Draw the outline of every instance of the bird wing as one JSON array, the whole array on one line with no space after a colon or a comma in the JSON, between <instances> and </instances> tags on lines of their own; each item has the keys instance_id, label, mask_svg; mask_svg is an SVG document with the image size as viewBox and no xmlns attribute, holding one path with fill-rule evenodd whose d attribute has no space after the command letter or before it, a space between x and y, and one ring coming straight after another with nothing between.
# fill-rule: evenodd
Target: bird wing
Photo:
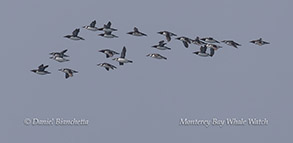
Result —
<instances>
[{"instance_id":1,"label":"bird wing","mask_svg":"<svg viewBox=\"0 0 293 143\"><path fill-rule=\"evenodd\" d=\"M67 49L66 49L62 51L61 50L61 54L65 54L63 53L67 52Z\"/></svg>"},{"instance_id":2,"label":"bird wing","mask_svg":"<svg viewBox=\"0 0 293 143\"><path fill-rule=\"evenodd\" d=\"M44 71L49 65L47 65L43 67Z\"/></svg>"},{"instance_id":3,"label":"bird wing","mask_svg":"<svg viewBox=\"0 0 293 143\"><path fill-rule=\"evenodd\" d=\"M111 27L111 23L110 21L106 24L108 25L104 25L107 27L104 28L110 28Z\"/></svg>"},{"instance_id":4,"label":"bird wing","mask_svg":"<svg viewBox=\"0 0 293 143\"><path fill-rule=\"evenodd\" d=\"M44 65L42 63L38 68L39 70L43 70L44 69Z\"/></svg>"},{"instance_id":5,"label":"bird wing","mask_svg":"<svg viewBox=\"0 0 293 143\"><path fill-rule=\"evenodd\" d=\"M121 53L121 58L125 58L126 54L126 50L125 46L124 46Z\"/></svg>"},{"instance_id":6,"label":"bird wing","mask_svg":"<svg viewBox=\"0 0 293 143\"><path fill-rule=\"evenodd\" d=\"M206 51L207 47L205 46L201 46L200 49L200 53L206 53Z\"/></svg>"},{"instance_id":7,"label":"bird wing","mask_svg":"<svg viewBox=\"0 0 293 143\"><path fill-rule=\"evenodd\" d=\"M95 20L91 22L90 27L95 27L96 23L96 20Z\"/></svg>"},{"instance_id":8,"label":"bird wing","mask_svg":"<svg viewBox=\"0 0 293 143\"><path fill-rule=\"evenodd\" d=\"M65 73L65 77L66 79L70 76L69 75L68 73Z\"/></svg>"},{"instance_id":9,"label":"bird wing","mask_svg":"<svg viewBox=\"0 0 293 143\"><path fill-rule=\"evenodd\" d=\"M164 40L160 40L162 41L159 41L159 46L164 46Z\"/></svg>"},{"instance_id":10,"label":"bird wing","mask_svg":"<svg viewBox=\"0 0 293 143\"><path fill-rule=\"evenodd\" d=\"M188 43L186 41L182 41L185 47L188 48Z\"/></svg>"},{"instance_id":11,"label":"bird wing","mask_svg":"<svg viewBox=\"0 0 293 143\"><path fill-rule=\"evenodd\" d=\"M214 55L215 51L213 48L210 48L210 56L212 57Z\"/></svg>"},{"instance_id":12,"label":"bird wing","mask_svg":"<svg viewBox=\"0 0 293 143\"><path fill-rule=\"evenodd\" d=\"M166 37L166 38L168 42L171 41L171 37L169 32L167 32Z\"/></svg>"},{"instance_id":13,"label":"bird wing","mask_svg":"<svg viewBox=\"0 0 293 143\"><path fill-rule=\"evenodd\" d=\"M73 36L77 36L80 30L79 29L75 29L72 33Z\"/></svg>"}]
</instances>

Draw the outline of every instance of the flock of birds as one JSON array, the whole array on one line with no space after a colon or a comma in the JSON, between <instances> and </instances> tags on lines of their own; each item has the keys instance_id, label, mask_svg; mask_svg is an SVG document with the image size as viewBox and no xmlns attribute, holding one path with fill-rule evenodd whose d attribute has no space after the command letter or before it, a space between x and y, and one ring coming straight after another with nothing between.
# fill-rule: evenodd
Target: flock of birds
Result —
<instances>
[{"instance_id":1,"label":"flock of birds","mask_svg":"<svg viewBox=\"0 0 293 143\"><path fill-rule=\"evenodd\" d=\"M196 37L194 40L183 36L174 38L183 42L184 47L188 48L190 44L194 44L200 46L200 50L193 53L199 56L204 57L212 57L215 53L215 51L221 48L220 42L215 39L211 37L207 37L203 38ZM111 23L110 21L101 28L96 28L96 22L95 20L90 23L90 25L84 26L82 28L92 31L101 31L105 32L98 35L107 38L117 38L119 37L113 34L117 29L111 27ZM66 57L70 56L66 55L67 49L60 52L54 52L50 53L51 57L49 58L59 62L63 62L70 61ZM119 65L123 65L126 63L130 63L134 62L126 58L126 47L124 46L120 55L120 57L112 59L119 63ZM45 69L49 66L47 65L41 64L38 68L31 71L37 74L42 75L50 74L50 72ZM80 29L78 28L73 31L71 35L63 36L66 38L73 40L83 40L85 39L79 36ZM66 79L73 76L74 73L78 73L78 71L68 68L63 68L58 71L64 72ZM98 52L104 53L107 59L115 55L119 55L119 53L113 50L109 49L103 49ZM151 47L161 50L170 50L172 49L166 46L167 43L162 39L157 45ZM167 42L170 42L172 37L177 35L171 32L167 31L159 31L158 34L165 36ZM133 31L127 32L127 34L135 36L146 36L148 35L140 31L139 31L137 27L133 27ZM237 48L242 45L232 40L223 40L221 42L233 47ZM108 71L117 67L111 64L104 62L96 65L103 67ZM261 38L249 42L261 46L270 43L265 41ZM167 60L167 58L157 53L151 53L146 56L151 57L157 59L162 59ZM209 47L209 53L206 51Z\"/></svg>"}]
</instances>

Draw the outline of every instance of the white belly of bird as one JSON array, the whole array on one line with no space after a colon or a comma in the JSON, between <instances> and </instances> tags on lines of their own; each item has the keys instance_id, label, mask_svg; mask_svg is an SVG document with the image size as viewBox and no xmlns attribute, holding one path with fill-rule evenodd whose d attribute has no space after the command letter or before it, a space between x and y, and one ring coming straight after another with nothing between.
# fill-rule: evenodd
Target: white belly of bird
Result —
<instances>
[{"instance_id":1,"label":"white belly of bird","mask_svg":"<svg viewBox=\"0 0 293 143\"><path fill-rule=\"evenodd\" d=\"M36 73L40 75L45 75L46 73L42 71L42 72L37 71Z\"/></svg>"},{"instance_id":2,"label":"white belly of bird","mask_svg":"<svg viewBox=\"0 0 293 143\"><path fill-rule=\"evenodd\" d=\"M167 50L168 48L164 46L163 47L159 46L158 45L157 49L162 50Z\"/></svg>"},{"instance_id":3,"label":"white belly of bird","mask_svg":"<svg viewBox=\"0 0 293 143\"><path fill-rule=\"evenodd\" d=\"M70 37L71 40L80 40L80 38L76 37Z\"/></svg>"},{"instance_id":4,"label":"white belly of bird","mask_svg":"<svg viewBox=\"0 0 293 143\"><path fill-rule=\"evenodd\" d=\"M129 61L127 59L123 58L118 58L118 60L116 61L123 63L127 63Z\"/></svg>"},{"instance_id":5,"label":"white belly of bird","mask_svg":"<svg viewBox=\"0 0 293 143\"><path fill-rule=\"evenodd\" d=\"M158 59L162 59L162 57L160 56L151 56L154 58Z\"/></svg>"},{"instance_id":6,"label":"white belly of bird","mask_svg":"<svg viewBox=\"0 0 293 143\"><path fill-rule=\"evenodd\" d=\"M99 30L95 27L87 27L87 29L92 31L96 31Z\"/></svg>"},{"instance_id":7,"label":"white belly of bird","mask_svg":"<svg viewBox=\"0 0 293 143\"><path fill-rule=\"evenodd\" d=\"M64 62L69 60L59 57L55 57L55 60L59 62Z\"/></svg>"},{"instance_id":8,"label":"white belly of bird","mask_svg":"<svg viewBox=\"0 0 293 143\"><path fill-rule=\"evenodd\" d=\"M210 55L207 53L199 53L198 55L202 57L206 57Z\"/></svg>"},{"instance_id":9,"label":"white belly of bird","mask_svg":"<svg viewBox=\"0 0 293 143\"><path fill-rule=\"evenodd\" d=\"M142 34L140 33L133 33L134 36L142 36Z\"/></svg>"},{"instance_id":10,"label":"white belly of bird","mask_svg":"<svg viewBox=\"0 0 293 143\"><path fill-rule=\"evenodd\" d=\"M112 35L106 35L103 37L110 38L114 38L114 36Z\"/></svg>"},{"instance_id":11,"label":"white belly of bird","mask_svg":"<svg viewBox=\"0 0 293 143\"><path fill-rule=\"evenodd\" d=\"M104 28L103 31L106 32L113 32L114 30L108 28Z\"/></svg>"}]
</instances>

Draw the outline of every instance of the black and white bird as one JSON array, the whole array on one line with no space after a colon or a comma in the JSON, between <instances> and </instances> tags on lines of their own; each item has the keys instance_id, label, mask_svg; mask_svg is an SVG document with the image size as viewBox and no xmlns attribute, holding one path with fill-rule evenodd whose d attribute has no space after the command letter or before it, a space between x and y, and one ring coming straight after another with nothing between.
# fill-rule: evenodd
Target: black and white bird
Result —
<instances>
[{"instance_id":1,"label":"black and white bird","mask_svg":"<svg viewBox=\"0 0 293 143\"><path fill-rule=\"evenodd\" d=\"M250 41L250 43L251 43L261 46L266 44L270 44L270 43L265 41L261 38L258 38L260 39Z\"/></svg>"},{"instance_id":2,"label":"black and white bird","mask_svg":"<svg viewBox=\"0 0 293 143\"><path fill-rule=\"evenodd\" d=\"M113 32L118 30L114 28L111 28L111 24L113 24L109 21L107 24L103 24L105 25L101 28L98 28L98 30L106 32Z\"/></svg>"},{"instance_id":3,"label":"black and white bird","mask_svg":"<svg viewBox=\"0 0 293 143\"><path fill-rule=\"evenodd\" d=\"M185 47L188 48L189 45L187 44L191 44L191 39L190 39L186 37L185 37L181 36L183 37L179 37L175 39L182 41Z\"/></svg>"},{"instance_id":4,"label":"black and white bird","mask_svg":"<svg viewBox=\"0 0 293 143\"><path fill-rule=\"evenodd\" d=\"M117 38L119 37L113 34L111 33L113 32L105 32L98 35L106 38Z\"/></svg>"},{"instance_id":5,"label":"black and white bird","mask_svg":"<svg viewBox=\"0 0 293 143\"><path fill-rule=\"evenodd\" d=\"M60 69L58 70L65 73L65 77L66 79L73 76L74 73L78 73L79 72L68 68L62 68L64 69Z\"/></svg>"},{"instance_id":6,"label":"black and white bird","mask_svg":"<svg viewBox=\"0 0 293 143\"><path fill-rule=\"evenodd\" d=\"M164 40L159 41L159 44L157 45L151 46L154 48L161 50L170 50L172 49L166 46L167 43L164 42Z\"/></svg>"},{"instance_id":7,"label":"black and white bird","mask_svg":"<svg viewBox=\"0 0 293 143\"><path fill-rule=\"evenodd\" d=\"M119 65L123 65L125 63L132 63L134 62L125 58L126 54L126 50L125 45L122 50L121 55L119 58L114 58L113 60L117 61L118 63L119 61Z\"/></svg>"},{"instance_id":8,"label":"black and white bird","mask_svg":"<svg viewBox=\"0 0 293 143\"><path fill-rule=\"evenodd\" d=\"M114 70L116 67L115 66L108 63L100 63L96 65L99 66L104 67L108 72L109 70L110 69Z\"/></svg>"},{"instance_id":9,"label":"black and white bird","mask_svg":"<svg viewBox=\"0 0 293 143\"><path fill-rule=\"evenodd\" d=\"M193 40L191 40L192 43L198 45L198 46L206 44L205 42L201 41L199 37L197 37Z\"/></svg>"},{"instance_id":10,"label":"black and white bird","mask_svg":"<svg viewBox=\"0 0 293 143\"><path fill-rule=\"evenodd\" d=\"M61 63L62 62L66 62L70 60L68 58L67 60L64 56L60 55L55 55L49 58L52 59Z\"/></svg>"},{"instance_id":11,"label":"black and white bird","mask_svg":"<svg viewBox=\"0 0 293 143\"><path fill-rule=\"evenodd\" d=\"M45 70L48 66L49 65L44 66L42 63L38 68L39 69L35 69L31 70L33 72L37 74L42 75L50 74L51 73Z\"/></svg>"},{"instance_id":12,"label":"black and white bird","mask_svg":"<svg viewBox=\"0 0 293 143\"><path fill-rule=\"evenodd\" d=\"M206 53L207 48L206 45L204 45L200 47L200 51L192 52L195 54L202 57L208 57L208 56L212 57L214 55L215 51L213 48L210 48L210 53Z\"/></svg>"},{"instance_id":13,"label":"black and white bird","mask_svg":"<svg viewBox=\"0 0 293 143\"><path fill-rule=\"evenodd\" d=\"M238 48L238 46L242 46L241 45L237 43L232 40L223 40L222 42L228 45L233 47Z\"/></svg>"},{"instance_id":14,"label":"black and white bird","mask_svg":"<svg viewBox=\"0 0 293 143\"><path fill-rule=\"evenodd\" d=\"M167 58L157 53L154 53L146 55L147 57L151 57L157 59L163 59L167 60Z\"/></svg>"},{"instance_id":15,"label":"black and white bird","mask_svg":"<svg viewBox=\"0 0 293 143\"><path fill-rule=\"evenodd\" d=\"M64 53L67 52L67 49L64 50L60 52L53 52L49 54L53 56L49 58L59 62L63 62L70 61L64 57L70 57Z\"/></svg>"},{"instance_id":16,"label":"black and white bird","mask_svg":"<svg viewBox=\"0 0 293 143\"><path fill-rule=\"evenodd\" d=\"M204 38L199 39L203 41L205 42L212 43L220 43L220 42L211 37L206 37Z\"/></svg>"},{"instance_id":17,"label":"black and white bird","mask_svg":"<svg viewBox=\"0 0 293 143\"><path fill-rule=\"evenodd\" d=\"M126 33L134 36L147 36L147 35L139 31L137 27L135 27L134 26L133 31Z\"/></svg>"},{"instance_id":18,"label":"black and white bird","mask_svg":"<svg viewBox=\"0 0 293 143\"><path fill-rule=\"evenodd\" d=\"M93 21L89 24L91 25L83 26L83 28L84 28L91 31L96 31L99 29L95 26L96 24L96 20Z\"/></svg>"},{"instance_id":19,"label":"black and white bird","mask_svg":"<svg viewBox=\"0 0 293 143\"><path fill-rule=\"evenodd\" d=\"M118 52L108 49L102 49L104 50L99 50L99 52L101 52L105 54L106 54L106 58L112 57L116 54L120 54Z\"/></svg>"},{"instance_id":20,"label":"black and white bird","mask_svg":"<svg viewBox=\"0 0 293 143\"><path fill-rule=\"evenodd\" d=\"M157 33L160 34L166 37L167 41L170 42L171 40L172 35L173 36L177 36L177 35L171 32L167 31L161 31Z\"/></svg>"},{"instance_id":21,"label":"black and white bird","mask_svg":"<svg viewBox=\"0 0 293 143\"><path fill-rule=\"evenodd\" d=\"M220 49L221 48L223 47L215 44L211 44L209 43L204 45L208 48L210 48L216 50Z\"/></svg>"},{"instance_id":22,"label":"black and white bird","mask_svg":"<svg viewBox=\"0 0 293 143\"><path fill-rule=\"evenodd\" d=\"M78 34L80 30L81 29L75 29L72 33L72 35L67 35L63 37L73 40L83 40L85 39L79 36L78 35Z\"/></svg>"},{"instance_id":23,"label":"black and white bird","mask_svg":"<svg viewBox=\"0 0 293 143\"><path fill-rule=\"evenodd\" d=\"M69 57L69 56L65 54L68 50L66 49L60 52L55 52L49 53L50 55L55 56Z\"/></svg>"}]
</instances>

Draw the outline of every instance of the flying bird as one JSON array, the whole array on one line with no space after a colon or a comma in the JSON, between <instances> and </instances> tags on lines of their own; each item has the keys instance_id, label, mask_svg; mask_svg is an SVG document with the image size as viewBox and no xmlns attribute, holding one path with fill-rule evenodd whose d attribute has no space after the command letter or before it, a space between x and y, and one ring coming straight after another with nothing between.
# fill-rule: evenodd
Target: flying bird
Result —
<instances>
[{"instance_id":1,"label":"flying bird","mask_svg":"<svg viewBox=\"0 0 293 143\"><path fill-rule=\"evenodd\" d=\"M209 43L205 45L207 48L211 48L212 49L217 50L223 47L215 44L211 44Z\"/></svg>"},{"instance_id":2,"label":"flying bird","mask_svg":"<svg viewBox=\"0 0 293 143\"><path fill-rule=\"evenodd\" d=\"M210 48L210 53L206 53L207 47L208 46L204 45L200 47L200 51L192 52L195 54L202 57L208 57L208 56L212 57L214 54L215 50L212 48Z\"/></svg>"},{"instance_id":3,"label":"flying bird","mask_svg":"<svg viewBox=\"0 0 293 143\"><path fill-rule=\"evenodd\" d=\"M228 45L233 47L238 48L238 46L242 46L241 45L237 43L232 40L223 40L222 42Z\"/></svg>"},{"instance_id":4,"label":"flying bird","mask_svg":"<svg viewBox=\"0 0 293 143\"><path fill-rule=\"evenodd\" d=\"M69 56L65 54L68 50L66 49L60 52L55 52L49 53L50 55L55 56L69 57Z\"/></svg>"},{"instance_id":5,"label":"flying bird","mask_svg":"<svg viewBox=\"0 0 293 143\"><path fill-rule=\"evenodd\" d=\"M118 63L119 61L119 65L123 65L125 63L132 63L134 62L125 58L126 54L126 50L125 45L122 50L121 55L119 58L114 58L113 60L117 61Z\"/></svg>"},{"instance_id":6,"label":"flying bird","mask_svg":"<svg viewBox=\"0 0 293 143\"><path fill-rule=\"evenodd\" d=\"M101 28L98 28L98 30L106 32L113 32L118 30L114 28L111 28L111 24L113 24L109 21L107 24L103 24L105 25Z\"/></svg>"},{"instance_id":7,"label":"flying bird","mask_svg":"<svg viewBox=\"0 0 293 143\"><path fill-rule=\"evenodd\" d=\"M113 34L111 33L113 32L105 32L98 35L106 38L117 38L119 37Z\"/></svg>"},{"instance_id":8,"label":"flying bird","mask_svg":"<svg viewBox=\"0 0 293 143\"><path fill-rule=\"evenodd\" d=\"M81 29L75 29L72 33L72 35L67 35L63 37L73 40L83 40L85 39L79 36L78 35L78 34L80 30Z\"/></svg>"},{"instance_id":9,"label":"flying bird","mask_svg":"<svg viewBox=\"0 0 293 143\"><path fill-rule=\"evenodd\" d=\"M65 56L63 56L59 55L55 55L49 58L59 62L65 62L70 60L63 57Z\"/></svg>"},{"instance_id":10,"label":"flying bird","mask_svg":"<svg viewBox=\"0 0 293 143\"><path fill-rule=\"evenodd\" d=\"M115 66L108 63L101 63L96 65L99 66L104 67L108 72L109 70L110 69L114 70L116 67Z\"/></svg>"},{"instance_id":11,"label":"flying bird","mask_svg":"<svg viewBox=\"0 0 293 143\"><path fill-rule=\"evenodd\" d=\"M205 42L201 41L199 37L197 37L193 40L191 40L192 43L198 45L198 46L206 44Z\"/></svg>"},{"instance_id":12,"label":"flying bird","mask_svg":"<svg viewBox=\"0 0 293 143\"><path fill-rule=\"evenodd\" d=\"M177 35L171 32L167 31L161 31L157 33L160 34L166 37L167 41L170 42L171 40L171 36L177 36Z\"/></svg>"},{"instance_id":13,"label":"flying bird","mask_svg":"<svg viewBox=\"0 0 293 143\"><path fill-rule=\"evenodd\" d=\"M106 54L106 58L112 57L116 54L120 54L115 51L108 49L102 49L104 50L99 50L99 52L101 52L105 54Z\"/></svg>"},{"instance_id":14,"label":"flying bird","mask_svg":"<svg viewBox=\"0 0 293 143\"><path fill-rule=\"evenodd\" d=\"M161 50L170 50L172 49L164 45L168 44L163 41L165 40L161 40L161 42L160 40L158 45L151 46L154 48Z\"/></svg>"},{"instance_id":15,"label":"flying bird","mask_svg":"<svg viewBox=\"0 0 293 143\"><path fill-rule=\"evenodd\" d=\"M83 28L84 28L91 31L97 31L98 29L99 28L95 27L96 23L96 20L93 21L89 24L91 25L83 26Z\"/></svg>"},{"instance_id":16,"label":"flying bird","mask_svg":"<svg viewBox=\"0 0 293 143\"><path fill-rule=\"evenodd\" d=\"M157 59L163 59L167 60L167 58L157 53L154 53L146 55L147 57L151 57Z\"/></svg>"},{"instance_id":17,"label":"flying bird","mask_svg":"<svg viewBox=\"0 0 293 143\"><path fill-rule=\"evenodd\" d=\"M212 43L220 43L220 42L211 37L206 37L204 38L199 39L203 41L205 42Z\"/></svg>"},{"instance_id":18,"label":"flying bird","mask_svg":"<svg viewBox=\"0 0 293 143\"><path fill-rule=\"evenodd\" d=\"M63 68L65 69L60 69L58 70L65 73L65 77L66 79L73 76L74 73L78 73L79 72L68 68Z\"/></svg>"},{"instance_id":19,"label":"flying bird","mask_svg":"<svg viewBox=\"0 0 293 143\"><path fill-rule=\"evenodd\" d=\"M49 54L53 56L49 58L59 62L65 62L70 60L67 59L63 57L70 57L67 55L65 55L65 52L67 52L67 48L66 50L64 50L60 52L53 52Z\"/></svg>"},{"instance_id":20,"label":"flying bird","mask_svg":"<svg viewBox=\"0 0 293 143\"><path fill-rule=\"evenodd\" d=\"M48 66L49 65L44 66L42 63L38 68L39 69L35 69L31 70L33 72L37 74L42 75L50 74L51 73L45 70Z\"/></svg>"},{"instance_id":21,"label":"flying bird","mask_svg":"<svg viewBox=\"0 0 293 143\"><path fill-rule=\"evenodd\" d=\"M271 44L268 42L262 40L264 39L260 38L259 39L250 41L250 43L251 43L261 46L267 44Z\"/></svg>"},{"instance_id":22,"label":"flying bird","mask_svg":"<svg viewBox=\"0 0 293 143\"><path fill-rule=\"evenodd\" d=\"M185 37L181 36L183 37L179 37L175 39L182 41L185 47L188 48L189 45L187 44L191 44L191 39L190 39L186 37Z\"/></svg>"},{"instance_id":23,"label":"flying bird","mask_svg":"<svg viewBox=\"0 0 293 143\"><path fill-rule=\"evenodd\" d=\"M133 31L126 33L134 36L147 36L147 35L139 31L137 27L134 27Z\"/></svg>"}]
</instances>

